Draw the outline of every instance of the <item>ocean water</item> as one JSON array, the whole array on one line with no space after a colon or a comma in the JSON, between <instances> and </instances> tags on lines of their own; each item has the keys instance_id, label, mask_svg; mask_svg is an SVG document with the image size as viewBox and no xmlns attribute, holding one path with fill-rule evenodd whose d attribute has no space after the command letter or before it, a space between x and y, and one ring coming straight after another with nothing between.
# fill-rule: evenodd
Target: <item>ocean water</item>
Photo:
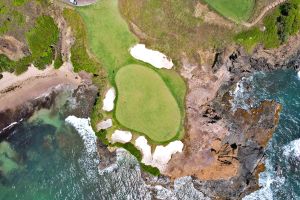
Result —
<instances>
[{"instance_id":1,"label":"ocean water","mask_svg":"<svg viewBox=\"0 0 300 200\"><path fill-rule=\"evenodd\" d=\"M266 99L271 100L275 100L282 105L282 109L278 126L267 148L266 155L266 171L260 174L260 185L262 188L258 191L251 194L244 198L247 200L256 200L286 199L293 200L300 199L300 77L298 77L296 72L292 70L278 70L273 72L257 73L251 77L245 79L239 83L240 90L236 94L236 105L245 108L248 106L242 101L251 96L253 99L252 106L254 106L261 101Z\"/></svg>"},{"instance_id":2,"label":"ocean water","mask_svg":"<svg viewBox=\"0 0 300 200\"><path fill-rule=\"evenodd\" d=\"M21 122L9 136L0 142L0 200L72 200L131 199L150 199L149 193L146 191L146 187L142 179L139 167L135 158L131 156L126 152L118 152L118 160L116 164L107 170L101 171L98 170L99 159L96 150L96 138L89 124L89 119L82 119L72 116L67 118L57 107L50 110L43 109L36 113L29 120Z\"/></svg>"},{"instance_id":3,"label":"ocean water","mask_svg":"<svg viewBox=\"0 0 300 200\"><path fill-rule=\"evenodd\" d=\"M117 163L106 170L102 171L98 170L99 159L95 148L96 144L96 139L89 125L89 119L83 119L72 116L65 116L61 109L53 108L49 110L42 110L36 113L33 117L26 121L22 121L12 133L0 143L0 200L86 200L129 199L151 199L153 194L157 199L204 199L203 194L195 190L189 177L176 180L172 190L165 188L160 184L149 186L142 180L139 166L136 160L126 152L119 149ZM245 197L246 200L292 199L300 199L300 79L295 71L289 70L282 70L268 73L258 73L241 81L237 90L233 92L235 96L233 104L237 107L249 108L245 101L249 96L253 98L252 107L265 99L274 99L283 105L278 127L267 149L266 171L260 174L260 183L261 189ZM150 189L156 193L151 193Z\"/></svg>"}]
</instances>

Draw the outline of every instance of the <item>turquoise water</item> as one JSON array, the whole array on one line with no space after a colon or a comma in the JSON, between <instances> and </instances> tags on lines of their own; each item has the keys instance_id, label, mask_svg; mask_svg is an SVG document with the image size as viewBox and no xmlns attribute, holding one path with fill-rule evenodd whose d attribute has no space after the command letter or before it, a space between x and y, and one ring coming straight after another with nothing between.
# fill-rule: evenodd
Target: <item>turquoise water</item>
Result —
<instances>
[{"instance_id":1,"label":"turquoise water","mask_svg":"<svg viewBox=\"0 0 300 200\"><path fill-rule=\"evenodd\" d=\"M145 199L147 195L137 162L133 157L128 157L124 156L119 159L116 166L104 171L98 171L99 160L95 146L95 138L94 133L84 136L77 131L71 126L64 121L66 117L59 109L53 108L50 110L42 110L34 115L32 118L20 124L10 135L10 136L0 143L0 200L85 200L118 199Z\"/></svg>"},{"instance_id":2,"label":"turquoise water","mask_svg":"<svg viewBox=\"0 0 300 200\"><path fill-rule=\"evenodd\" d=\"M283 109L280 115L280 119L279 124L267 149L267 160L266 164L267 170L260 177L261 186L265 187L261 190L251 195L251 199L300 199L300 128L300 80L295 71L291 70L279 70L274 72L264 73L258 73L247 80L253 89L243 92L255 98L254 104L264 99L275 100L281 104Z\"/></svg>"}]
</instances>

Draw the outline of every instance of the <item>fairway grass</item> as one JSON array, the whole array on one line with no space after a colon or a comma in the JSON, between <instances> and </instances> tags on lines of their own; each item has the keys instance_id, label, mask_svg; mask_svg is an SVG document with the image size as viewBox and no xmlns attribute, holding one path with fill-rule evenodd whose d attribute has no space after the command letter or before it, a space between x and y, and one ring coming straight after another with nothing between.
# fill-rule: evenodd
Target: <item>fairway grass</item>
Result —
<instances>
[{"instance_id":1,"label":"fairway grass","mask_svg":"<svg viewBox=\"0 0 300 200\"><path fill-rule=\"evenodd\" d=\"M250 18L251 15L254 8L255 2L255 0L202 0L205 2L212 8L225 17L237 22L246 21Z\"/></svg>"},{"instance_id":2,"label":"fairway grass","mask_svg":"<svg viewBox=\"0 0 300 200\"><path fill-rule=\"evenodd\" d=\"M139 65L129 65L121 68L118 72L115 79L118 92L118 96L115 115L120 124L134 131L144 134L149 137L152 141L161 143L173 139L178 133L181 123L181 113L177 102L161 77L152 69Z\"/></svg>"},{"instance_id":3,"label":"fairway grass","mask_svg":"<svg viewBox=\"0 0 300 200\"><path fill-rule=\"evenodd\" d=\"M129 48L138 42L137 38L131 33L126 22L122 18L119 12L118 7L118 0L99 0L96 4L84 7L77 8L84 21L86 25L87 31L88 41L90 49L94 54L101 62L106 69L109 75L110 81L113 81L113 78L119 67L129 64L132 59L129 52Z\"/></svg>"}]
</instances>

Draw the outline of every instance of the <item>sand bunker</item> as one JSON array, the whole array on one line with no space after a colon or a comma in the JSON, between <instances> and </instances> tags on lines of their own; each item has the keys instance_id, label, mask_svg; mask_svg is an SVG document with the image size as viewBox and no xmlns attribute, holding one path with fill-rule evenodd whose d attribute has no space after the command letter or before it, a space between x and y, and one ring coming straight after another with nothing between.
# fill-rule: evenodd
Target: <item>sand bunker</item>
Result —
<instances>
[{"instance_id":1,"label":"sand bunker","mask_svg":"<svg viewBox=\"0 0 300 200\"><path fill-rule=\"evenodd\" d=\"M143 154L142 163L156 167L162 172L166 169L166 166L169 161L170 160L172 155L178 152L182 152L184 144L180 141L175 141L171 142L166 146L160 146L162 145L157 146L152 156L151 152L151 148L148 144L147 139L143 136L141 136L136 139L135 144L135 145L142 153Z\"/></svg>"},{"instance_id":2,"label":"sand bunker","mask_svg":"<svg viewBox=\"0 0 300 200\"><path fill-rule=\"evenodd\" d=\"M131 138L132 140L132 136L131 132L127 131L115 130L111 137L112 143L117 143L117 142L125 144L123 143L126 143L130 142Z\"/></svg>"},{"instance_id":3,"label":"sand bunker","mask_svg":"<svg viewBox=\"0 0 300 200\"><path fill-rule=\"evenodd\" d=\"M130 49L130 54L135 58L142 61L150 64L157 68L161 69L162 68L170 69L173 67L173 63L172 60L168 59L167 56L162 53L158 51L156 51L146 48L144 44L137 44Z\"/></svg>"},{"instance_id":4,"label":"sand bunker","mask_svg":"<svg viewBox=\"0 0 300 200\"><path fill-rule=\"evenodd\" d=\"M103 101L103 108L101 108L105 111L109 112L113 110L114 108L114 102L116 95L115 89L113 87L111 88L110 88L107 92Z\"/></svg>"},{"instance_id":5,"label":"sand bunker","mask_svg":"<svg viewBox=\"0 0 300 200\"><path fill-rule=\"evenodd\" d=\"M109 128L112 127L113 124L111 119L107 119L107 120L102 121L97 124L97 131L104 130Z\"/></svg>"}]
</instances>

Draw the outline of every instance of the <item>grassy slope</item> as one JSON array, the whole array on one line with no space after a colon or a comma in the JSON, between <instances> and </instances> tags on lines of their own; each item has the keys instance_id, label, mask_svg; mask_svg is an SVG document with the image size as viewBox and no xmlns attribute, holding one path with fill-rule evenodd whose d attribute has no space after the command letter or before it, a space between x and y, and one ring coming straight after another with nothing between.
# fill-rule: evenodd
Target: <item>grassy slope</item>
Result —
<instances>
[{"instance_id":1,"label":"grassy slope","mask_svg":"<svg viewBox=\"0 0 300 200\"><path fill-rule=\"evenodd\" d=\"M133 44L137 43L137 39L131 34L125 21L121 17L118 10L117 0L102 0L93 5L89 6L80 8L78 10L85 22L87 28L87 32L89 44L91 50L101 62L107 71L111 82L113 78L119 68L127 64L129 64L132 59L130 55L128 50Z\"/></svg>"},{"instance_id":2,"label":"grassy slope","mask_svg":"<svg viewBox=\"0 0 300 200\"><path fill-rule=\"evenodd\" d=\"M235 36L235 39L239 44L243 45L245 49L250 53L257 44L263 44L265 48L275 48L282 44L286 42L289 36L293 35L297 33L300 27L300 0L290 0L290 1L278 7L274 10L267 16L264 18L263 22L265 27L264 31L260 31L258 27L254 27L248 30L241 32Z\"/></svg>"},{"instance_id":3,"label":"grassy slope","mask_svg":"<svg viewBox=\"0 0 300 200\"><path fill-rule=\"evenodd\" d=\"M176 136L180 125L181 117L180 111L177 103L162 79L154 70L138 65L128 65L119 70L116 76L116 83L118 91L118 99L116 109L116 117L120 123L129 128L147 135L152 140L156 142L164 142L170 140Z\"/></svg>"},{"instance_id":4,"label":"grassy slope","mask_svg":"<svg viewBox=\"0 0 300 200\"><path fill-rule=\"evenodd\" d=\"M151 48L159 50L165 53L169 56L173 58L174 62L180 63L183 51L192 60L200 60L197 52L200 50L216 49L221 48L232 42L232 38L234 30L216 25L204 23L201 18L197 18L194 16L195 12L195 7L198 1L168 0L160 1L162 0L129 0L131 1L124 0L120 0L120 9L123 15L128 21L132 22L140 28L142 32L146 33L147 37L143 41Z\"/></svg>"},{"instance_id":5,"label":"grassy slope","mask_svg":"<svg viewBox=\"0 0 300 200\"><path fill-rule=\"evenodd\" d=\"M14 71L19 74L27 70L29 64L32 63L38 68L43 69L45 65L50 64L54 58L54 51L50 46L56 44L58 40L59 32L58 28L53 19L49 16L41 16L37 18L35 25L26 35L27 42L30 50L32 54L17 61L13 61L9 60L6 56L0 54L0 71Z\"/></svg>"},{"instance_id":6,"label":"grassy slope","mask_svg":"<svg viewBox=\"0 0 300 200\"><path fill-rule=\"evenodd\" d=\"M103 0L97 2L97 4L85 7L77 8L85 23L87 30L88 43L91 50L108 72L110 83L114 85L114 77L118 69L128 64L137 64L146 65L149 67L154 68L153 67L133 59L129 53L128 49L133 45L138 42L138 39L130 32L126 22L124 21L119 12L118 7L117 0ZM178 102L183 116L184 114L184 100L186 89L185 83L182 79L176 72L168 70L154 70L160 74L167 85ZM97 104L98 109L94 111L92 118L97 119L97 115L105 116L108 114L102 114L100 110L101 106L100 98Z\"/></svg>"},{"instance_id":7,"label":"grassy slope","mask_svg":"<svg viewBox=\"0 0 300 200\"><path fill-rule=\"evenodd\" d=\"M90 57L87 52L87 35L84 22L79 14L75 11L71 9L66 9L63 11L63 15L66 20L71 27L74 35L76 39L75 39L74 43L71 48L71 60L75 71L77 72L81 70L83 70L96 74L100 73L99 72L100 64L95 61L95 59L90 58Z\"/></svg>"},{"instance_id":8,"label":"grassy slope","mask_svg":"<svg viewBox=\"0 0 300 200\"><path fill-rule=\"evenodd\" d=\"M225 17L233 20L238 22L243 21L247 21L250 17L252 13L255 4L255 0L204 0L208 5Z\"/></svg>"}]
</instances>

